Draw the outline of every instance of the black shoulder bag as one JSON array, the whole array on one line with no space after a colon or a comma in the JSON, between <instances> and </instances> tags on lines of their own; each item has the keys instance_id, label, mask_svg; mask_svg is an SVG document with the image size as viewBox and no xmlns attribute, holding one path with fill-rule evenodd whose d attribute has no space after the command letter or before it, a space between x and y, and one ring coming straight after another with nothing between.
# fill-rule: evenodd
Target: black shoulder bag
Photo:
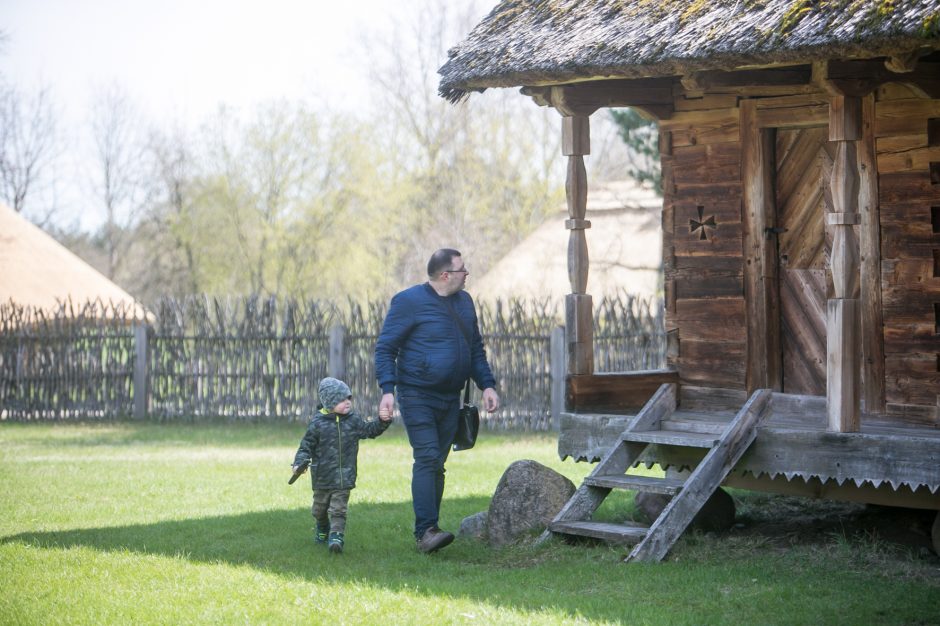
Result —
<instances>
[{"instance_id":1,"label":"black shoulder bag","mask_svg":"<svg viewBox=\"0 0 940 626\"><path fill-rule=\"evenodd\" d=\"M468 380L465 387L463 403L458 413L458 424L452 450L457 451L471 449L475 444L479 429L480 421L478 407L469 403L470 393L470 380Z\"/></svg>"},{"instance_id":2,"label":"black shoulder bag","mask_svg":"<svg viewBox=\"0 0 940 626\"><path fill-rule=\"evenodd\" d=\"M470 378L466 382L463 398L463 403L458 413L458 424L453 446L454 451L468 450L474 447L479 430L480 421L478 408L470 402ZM456 324L467 341L468 349L472 350L471 341L453 308L452 303L448 301L448 309Z\"/></svg>"}]
</instances>

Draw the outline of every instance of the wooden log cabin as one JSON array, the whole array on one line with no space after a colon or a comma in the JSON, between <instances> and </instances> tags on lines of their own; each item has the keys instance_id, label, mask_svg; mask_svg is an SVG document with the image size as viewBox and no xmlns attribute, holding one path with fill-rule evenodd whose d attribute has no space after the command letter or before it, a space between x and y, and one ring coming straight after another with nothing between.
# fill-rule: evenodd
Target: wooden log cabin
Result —
<instances>
[{"instance_id":1,"label":"wooden log cabin","mask_svg":"<svg viewBox=\"0 0 940 626\"><path fill-rule=\"evenodd\" d=\"M569 245L566 252L571 292L566 298L568 377L559 452L562 457L600 462L549 529L636 544L630 558L660 560L697 510L720 484L781 493L940 510L940 0L836 0L829 2L782 0L503 0L451 52L440 72L440 95L456 103L475 91L511 87L561 115L562 151L568 160ZM589 222L583 218L589 186L583 162L590 152L590 118L608 107L634 107L659 123L663 184L663 253L669 367L657 372L595 373L592 360L592 300L589 289ZM591 522L590 514L614 487L674 494L654 526L642 531ZM649 485L629 476L629 468L643 462L684 470L688 476ZM933 527L933 543L940 551L940 515Z\"/></svg>"}]
</instances>

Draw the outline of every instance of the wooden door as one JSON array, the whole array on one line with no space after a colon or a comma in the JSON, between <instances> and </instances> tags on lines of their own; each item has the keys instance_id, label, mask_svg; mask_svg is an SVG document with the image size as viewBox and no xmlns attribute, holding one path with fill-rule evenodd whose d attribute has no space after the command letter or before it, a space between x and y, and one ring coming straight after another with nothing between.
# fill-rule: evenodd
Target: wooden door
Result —
<instances>
[{"instance_id":1,"label":"wooden door","mask_svg":"<svg viewBox=\"0 0 940 626\"><path fill-rule=\"evenodd\" d=\"M825 226L826 207L831 204L829 184L833 155L826 127L801 129L778 129L776 133L776 176L775 187L780 317L780 339L782 355L782 388L785 393L826 396L826 314L827 298L831 290L829 263L831 236Z\"/></svg>"}]
</instances>

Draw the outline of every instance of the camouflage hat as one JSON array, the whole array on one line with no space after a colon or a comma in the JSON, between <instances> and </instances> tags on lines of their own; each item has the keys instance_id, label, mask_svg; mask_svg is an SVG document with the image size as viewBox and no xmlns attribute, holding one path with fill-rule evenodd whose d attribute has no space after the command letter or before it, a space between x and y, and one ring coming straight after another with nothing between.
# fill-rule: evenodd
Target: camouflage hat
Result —
<instances>
[{"instance_id":1,"label":"camouflage hat","mask_svg":"<svg viewBox=\"0 0 940 626\"><path fill-rule=\"evenodd\" d=\"M348 385L342 381L332 377L328 377L321 380L318 389L318 395L319 401L324 408L331 411L335 406L345 399L351 396L351 391Z\"/></svg>"}]
</instances>

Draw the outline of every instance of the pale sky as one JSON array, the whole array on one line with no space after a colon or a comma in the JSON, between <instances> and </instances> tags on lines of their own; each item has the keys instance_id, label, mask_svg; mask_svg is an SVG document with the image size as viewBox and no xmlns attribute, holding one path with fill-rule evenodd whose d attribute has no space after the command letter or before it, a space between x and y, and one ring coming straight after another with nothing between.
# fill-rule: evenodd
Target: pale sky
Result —
<instances>
[{"instance_id":1,"label":"pale sky","mask_svg":"<svg viewBox=\"0 0 940 626\"><path fill-rule=\"evenodd\" d=\"M222 103L249 112L256 104L274 99L300 100L334 111L363 111L368 103L368 68L363 56L364 41L407 21L423 0L0 0L0 29L7 37L0 55L0 75L24 93L48 86L57 111L59 133L66 147L56 175L55 205L61 207L54 221L63 226L78 220L82 228L92 228L99 217L77 209L88 196L66 181L81 178L81 163L88 149L88 123L95 94L114 85L123 90L145 119L160 125L180 122L191 126L213 114ZM434 0L448 7L464 7L472 0ZM477 0L481 18L497 0Z\"/></svg>"},{"instance_id":2,"label":"pale sky","mask_svg":"<svg viewBox=\"0 0 940 626\"><path fill-rule=\"evenodd\" d=\"M94 87L116 83L124 87L139 106L155 116L201 117L222 102L240 107L276 97L328 102L340 108L364 95L366 70L357 53L362 34L384 28L396 6L408 6L408 2L384 0L329 1L321 0L5 0L0 3L0 26L8 35L5 54L0 55L0 70L17 86L49 85L70 119L85 109Z\"/></svg>"}]
</instances>

